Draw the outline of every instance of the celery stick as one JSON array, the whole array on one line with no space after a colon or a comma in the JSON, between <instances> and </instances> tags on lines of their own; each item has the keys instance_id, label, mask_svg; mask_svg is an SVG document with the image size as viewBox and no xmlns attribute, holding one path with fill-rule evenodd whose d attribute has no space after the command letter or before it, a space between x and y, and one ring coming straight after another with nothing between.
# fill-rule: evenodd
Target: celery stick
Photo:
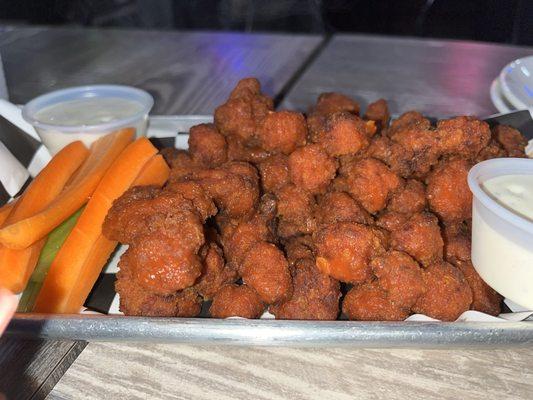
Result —
<instances>
[{"instance_id":1,"label":"celery stick","mask_svg":"<svg viewBox=\"0 0 533 400\"><path fill-rule=\"evenodd\" d=\"M76 223L84 208L82 207L56 228L50 233L42 249L35 269L21 297L17 312L31 312L39 292L43 284L50 267L55 257Z\"/></svg>"}]
</instances>

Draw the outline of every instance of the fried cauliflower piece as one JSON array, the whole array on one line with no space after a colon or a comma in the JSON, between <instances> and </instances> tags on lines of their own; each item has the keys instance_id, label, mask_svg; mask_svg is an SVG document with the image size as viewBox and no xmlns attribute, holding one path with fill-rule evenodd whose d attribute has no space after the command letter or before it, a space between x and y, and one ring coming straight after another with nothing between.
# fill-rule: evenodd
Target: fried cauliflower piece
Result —
<instances>
[{"instance_id":1,"label":"fried cauliflower piece","mask_svg":"<svg viewBox=\"0 0 533 400\"><path fill-rule=\"evenodd\" d=\"M426 193L430 209L440 217L445 222L459 222L471 218L472 208L472 194L467 183L467 176L472 164L464 159L456 159L452 160L446 160L442 162L431 172L426 181L427 185Z\"/></svg>"},{"instance_id":2,"label":"fried cauliflower piece","mask_svg":"<svg viewBox=\"0 0 533 400\"><path fill-rule=\"evenodd\" d=\"M423 183L413 179L411 179L406 181L404 185L395 192L391 197L387 207L389 211L409 214L423 211L426 207L425 187Z\"/></svg>"},{"instance_id":3,"label":"fried cauliflower piece","mask_svg":"<svg viewBox=\"0 0 533 400\"><path fill-rule=\"evenodd\" d=\"M472 292L462 272L457 268L446 262L442 261L431 265L422 271L423 279L427 289L425 293L421 296L412 308L413 312L424 314L430 317L444 321L454 321L465 311L469 310L472 300Z\"/></svg>"},{"instance_id":4,"label":"fried cauliflower piece","mask_svg":"<svg viewBox=\"0 0 533 400\"><path fill-rule=\"evenodd\" d=\"M186 228L182 228L171 237L158 233L158 235L143 235L138 237L122 256L119 268L125 263L129 264L132 277L139 285L155 294L164 295L169 295L193 285L202 272L203 267L196 248L189 245L185 246L174 238L181 236ZM191 223L181 219L183 226ZM201 231L197 235L201 235ZM186 237L191 235L183 235Z\"/></svg>"},{"instance_id":5,"label":"fried cauliflower piece","mask_svg":"<svg viewBox=\"0 0 533 400\"><path fill-rule=\"evenodd\" d=\"M510 157L526 157L525 153L525 149L528 142L526 138L517 130L509 126L503 125L499 125L494 127L492 131L494 137L497 141L502 146L506 153Z\"/></svg>"},{"instance_id":6,"label":"fried cauliflower piece","mask_svg":"<svg viewBox=\"0 0 533 400\"><path fill-rule=\"evenodd\" d=\"M315 265L314 258L301 258L294 263L292 270L292 274L294 290L290 299L286 301L270 307L269 311L275 315L277 319L318 320L335 320L339 313L339 300L341 295L339 282L320 272Z\"/></svg>"},{"instance_id":7,"label":"fried cauliflower piece","mask_svg":"<svg viewBox=\"0 0 533 400\"><path fill-rule=\"evenodd\" d=\"M405 222L391 232L391 248L405 252L414 258L423 265L426 266L443 259L443 242L437 218L432 214L428 212L415 213Z\"/></svg>"},{"instance_id":8,"label":"fried cauliflower piece","mask_svg":"<svg viewBox=\"0 0 533 400\"><path fill-rule=\"evenodd\" d=\"M262 188L263 188L264 192L275 192L284 186L290 183L289 169L288 164L288 157L282 154L275 154L263 160L259 163L257 165L260 175Z\"/></svg>"},{"instance_id":9,"label":"fried cauliflower piece","mask_svg":"<svg viewBox=\"0 0 533 400\"><path fill-rule=\"evenodd\" d=\"M323 114L332 114L337 112L341 112L345 111L358 115L360 110L360 107L358 103L349 97L340 93L330 92L320 94L317 100L317 103L313 111L314 113Z\"/></svg>"},{"instance_id":10,"label":"fried cauliflower piece","mask_svg":"<svg viewBox=\"0 0 533 400\"><path fill-rule=\"evenodd\" d=\"M218 210L212 200L198 182L183 180L184 181L170 182L165 186L165 193L177 193L192 204L200 216L203 221L216 214Z\"/></svg>"},{"instance_id":11,"label":"fried cauliflower piece","mask_svg":"<svg viewBox=\"0 0 533 400\"><path fill-rule=\"evenodd\" d=\"M318 224L323 225L333 224L337 222L356 222L362 224L372 224L373 220L372 216L354 199L347 192L329 192L321 197L315 210L315 217Z\"/></svg>"},{"instance_id":12,"label":"fried cauliflower piece","mask_svg":"<svg viewBox=\"0 0 533 400\"><path fill-rule=\"evenodd\" d=\"M130 277L126 275L124 263L117 275L117 280L114 288L120 297L119 310L128 316L170 317L194 317L200 314L202 301L195 291L188 289L172 295L162 296L146 290L140 286Z\"/></svg>"},{"instance_id":13,"label":"fried cauliflower piece","mask_svg":"<svg viewBox=\"0 0 533 400\"><path fill-rule=\"evenodd\" d=\"M263 120L257 132L257 136L260 147L267 151L276 153L278 152L287 155L293 152L297 147L302 146L306 143L307 131L307 127L305 119L302 114L291 111L279 111L277 112L269 112Z\"/></svg>"},{"instance_id":14,"label":"fried cauliflower piece","mask_svg":"<svg viewBox=\"0 0 533 400\"><path fill-rule=\"evenodd\" d=\"M491 135L489 125L485 122L472 117L462 116L446 120L441 120L437 123L436 134L442 154L447 155L460 156L469 159L474 159L482 149L490 143Z\"/></svg>"},{"instance_id":15,"label":"fried cauliflower piece","mask_svg":"<svg viewBox=\"0 0 533 400\"><path fill-rule=\"evenodd\" d=\"M399 116L396 120L392 121L388 130L387 129L387 134L391 136L397 132L403 130L407 128L413 128L417 127L426 130L431 127L431 122L420 113L416 111L408 111Z\"/></svg>"},{"instance_id":16,"label":"fried cauliflower piece","mask_svg":"<svg viewBox=\"0 0 533 400\"><path fill-rule=\"evenodd\" d=\"M376 281L353 287L345 296L343 301L342 308L343 313L351 320L382 321L401 321L408 317L409 313L405 310L394 305L389 299L385 290L379 287Z\"/></svg>"},{"instance_id":17,"label":"fried cauliflower piece","mask_svg":"<svg viewBox=\"0 0 533 400\"><path fill-rule=\"evenodd\" d=\"M243 282L253 288L265 304L274 304L283 301L291 297L292 292L292 279L289 270L288 263L283 253L274 244L263 242L258 242L247 252L240 269Z\"/></svg>"},{"instance_id":18,"label":"fried cauliflower piece","mask_svg":"<svg viewBox=\"0 0 533 400\"><path fill-rule=\"evenodd\" d=\"M229 99L215 110L214 117L215 124L220 133L226 136L234 136L240 139L246 144L254 140L260 125L269 112L273 110L273 100L261 93L261 89L259 81L254 78L247 78L240 81L229 96Z\"/></svg>"},{"instance_id":19,"label":"fried cauliflower piece","mask_svg":"<svg viewBox=\"0 0 533 400\"><path fill-rule=\"evenodd\" d=\"M275 237L272 231L270 224L272 216L257 211L252 218L235 221L227 221L223 223L219 220L219 225L222 232L222 242L224 249L224 253L228 262L235 265L241 265L247 253L256 243L263 242L271 242L275 241Z\"/></svg>"},{"instance_id":20,"label":"fried cauliflower piece","mask_svg":"<svg viewBox=\"0 0 533 400\"><path fill-rule=\"evenodd\" d=\"M190 129L188 142L189 150L192 160L197 163L205 167L211 168L219 166L227 161L227 145L225 137L219 133L214 124L202 124L194 126Z\"/></svg>"},{"instance_id":21,"label":"fried cauliflower piece","mask_svg":"<svg viewBox=\"0 0 533 400\"><path fill-rule=\"evenodd\" d=\"M255 164L260 162L270 156L270 153L258 146L255 139L251 140L250 139L250 143L246 143L242 140L235 136L227 136L226 141L228 146L227 149L227 155L228 161L238 161L247 162Z\"/></svg>"},{"instance_id":22,"label":"fried cauliflower piece","mask_svg":"<svg viewBox=\"0 0 533 400\"><path fill-rule=\"evenodd\" d=\"M335 223L337 224L328 225L318 230L314 236L316 251L316 265L321 272L343 282L354 283L361 283L367 281L371 276L371 270L369 264L370 260L384 251L383 245L380 236L373 228L363 225L355 223Z\"/></svg>"},{"instance_id":23,"label":"fried cauliflower piece","mask_svg":"<svg viewBox=\"0 0 533 400\"><path fill-rule=\"evenodd\" d=\"M385 210L376 218L375 225L380 228L390 232L400 229L402 225L406 223L413 214L408 214L396 212L388 211L390 210Z\"/></svg>"},{"instance_id":24,"label":"fried cauliflower piece","mask_svg":"<svg viewBox=\"0 0 533 400\"><path fill-rule=\"evenodd\" d=\"M302 189L314 194L319 193L324 193L331 180L335 177L336 169L336 164L334 159L326 154L317 144L301 147L290 154L288 161L289 172L291 179L294 184Z\"/></svg>"},{"instance_id":25,"label":"fried cauliflower piece","mask_svg":"<svg viewBox=\"0 0 533 400\"><path fill-rule=\"evenodd\" d=\"M294 236L283 242L285 252L289 265L293 266L296 262L302 259L315 259L315 247L313 239L311 235L303 235L299 236Z\"/></svg>"},{"instance_id":26,"label":"fried cauliflower piece","mask_svg":"<svg viewBox=\"0 0 533 400\"><path fill-rule=\"evenodd\" d=\"M233 265L225 263L222 250L214 243L210 243L203 246L199 253L203 266L202 274L201 274L193 288L197 292L201 295L204 300L211 300L223 285L236 281L238 276L236 269Z\"/></svg>"},{"instance_id":27,"label":"fried cauliflower piece","mask_svg":"<svg viewBox=\"0 0 533 400\"><path fill-rule=\"evenodd\" d=\"M470 261L471 257L471 233L469 227L464 223L455 223L453 224L445 224L442 230L442 235L444 243L444 254L445 260L455 265L457 262L466 261Z\"/></svg>"},{"instance_id":28,"label":"fried cauliflower piece","mask_svg":"<svg viewBox=\"0 0 533 400\"><path fill-rule=\"evenodd\" d=\"M369 143L369 135L367 125L360 117L348 112L340 112L328 115L323 120L322 126L316 125L311 133L311 139L322 147L330 156L335 157L346 155L352 155L367 147Z\"/></svg>"},{"instance_id":29,"label":"fried cauliflower piece","mask_svg":"<svg viewBox=\"0 0 533 400\"><path fill-rule=\"evenodd\" d=\"M422 276L422 271L419 264L406 253L392 250L381 256L374 258L371 263L372 271L377 278L380 287L387 292L389 300L397 307L408 310L412 307L421 295L425 293L426 288Z\"/></svg>"},{"instance_id":30,"label":"fried cauliflower piece","mask_svg":"<svg viewBox=\"0 0 533 400\"><path fill-rule=\"evenodd\" d=\"M293 236L301 234L310 234L316 230L316 223L313 212L316 205L313 196L309 193L299 188L292 184L288 184L276 192L277 204L277 216L279 220L278 229L278 235L283 238L287 238Z\"/></svg>"},{"instance_id":31,"label":"fried cauliflower piece","mask_svg":"<svg viewBox=\"0 0 533 400\"><path fill-rule=\"evenodd\" d=\"M375 121L377 124L377 131L379 132L388 126L390 119L390 115L387 102L383 99L379 99L374 102L369 104L364 115L364 119Z\"/></svg>"},{"instance_id":32,"label":"fried cauliflower piece","mask_svg":"<svg viewBox=\"0 0 533 400\"><path fill-rule=\"evenodd\" d=\"M384 209L391 195L401 184L400 178L384 164L376 159L368 158L363 159L355 159L347 163L340 168L340 176L338 180L339 187L353 196L369 213L374 214L383 209Z\"/></svg>"},{"instance_id":33,"label":"fried cauliflower piece","mask_svg":"<svg viewBox=\"0 0 533 400\"><path fill-rule=\"evenodd\" d=\"M470 261L456 261L455 265L463 274L472 292L473 300L470 309L496 316L501 313L501 305L503 298L502 296L484 282L475 269Z\"/></svg>"},{"instance_id":34,"label":"fried cauliflower piece","mask_svg":"<svg viewBox=\"0 0 533 400\"><path fill-rule=\"evenodd\" d=\"M255 290L247 285L239 285L230 284L222 287L216 294L209 309L210 316L214 318L220 318L239 317L251 319L259 318L263 313L265 307L259 296Z\"/></svg>"},{"instance_id":35,"label":"fried cauliflower piece","mask_svg":"<svg viewBox=\"0 0 533 400\"><path fill-rule=\"evenodd\" d=\"M241 218L252 215L259 200L259 180L257 172L253 166L247 163L239 162L230 162L214 169L205 169L197 171L194 175L194 180L199 183L202 187L213 199L220 212L225 214L231 218Z\"/></svg>"}]
</instances>

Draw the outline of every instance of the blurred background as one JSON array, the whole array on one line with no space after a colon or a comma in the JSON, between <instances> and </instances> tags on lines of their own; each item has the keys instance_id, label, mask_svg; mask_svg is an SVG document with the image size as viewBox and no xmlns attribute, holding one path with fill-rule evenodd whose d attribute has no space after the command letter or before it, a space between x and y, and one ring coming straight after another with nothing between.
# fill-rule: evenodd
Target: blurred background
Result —
<instances>
[{"instance_id":1,"label":"blurred background","mask_svg":"<svg viewBox=\"0 0 533 400\"><path fill-rule=\"evenodd\" d=\"M0 0L0 25L66 25L175 30L224 30L254 32L262 31L312 33L324 34L342 32L462 39L528 45L533 45L533 0L271 0L68 0Z\"/></svg>"}]
</instances>

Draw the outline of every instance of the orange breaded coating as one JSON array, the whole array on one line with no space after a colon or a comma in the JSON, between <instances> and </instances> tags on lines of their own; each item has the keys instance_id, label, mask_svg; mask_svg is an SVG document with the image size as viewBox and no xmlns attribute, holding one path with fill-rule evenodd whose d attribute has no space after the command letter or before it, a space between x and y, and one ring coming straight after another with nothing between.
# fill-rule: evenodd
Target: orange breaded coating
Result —
<instances>
[{"instance_id":1,"label":"orange breaded coating","mask_svg":"<svg viewBox=\"0 0 533 400\"><path fill-rule=\"evenodd\" d=\"M466 261L470 261L471 257L471 231L465 223L457 223L455 224L445 224L442 230L442 235L444 242L444 256L447 261L455 265L457 262Z\"/></svg>"},{"instance_id":2,"label":"orange breaded coating","mask_svg":"<svg viewBox=\"0 0 533 400\"><path fill-rule=\"evenodd\" d=\"M354 287L345 295L342 306L343 313L351 320L384 321L401 321L408 317L408 311L395 306L389 299L386 292L378 286L376 282L373 282Z\"/></svg>"},{"instance_id":3,"label":"orange breaded coating","mask_svg":"<svg viewBox=\"0 0 533 400\"><path fill-rule=\"evenodd\" d=\"M200 257L203 264L203 269L202 274L197 281L193 288L202 296L204 300L211 300L222 286L228 283L233 283L237 278L237 270L231 265L225 263L222 251L215 243L211 243L204 245L200 252Z\"/></svg>"},{"instance_id":4,"label":"orange breaded coating","mask_svg":"<svg viewBox=\"0 0 533 400\"><path fill-rule=\"evenodd\" d=\"M367 281L371 276L371 272L369 264L370 260L384 251L380 237L373 228L363 225L355 223L338 223L326 226L318 230L314 236L316 249L316 265L321 272L343 282L354 283L361 283Z\"/></svg>"},{"instance_id":5,"label":"orange breaded coating","mask_svg":"<svg viewBox=\"0 0 533 400\"><path fill-rule=\"evenodd\" d=\"M275 238L270 226L271 216L258 212L248 220L242 220L237 222L227 223L223 226L220 226L222 231L222 241L224 248L224 253L228 262L238 265L241 264L249 249L256 243L266 241L273 242Z\"/></svg>"},{"instance_id":6,"label":"orange breaded coating","mask_svg":"<svg viewBox=\"0 0 533 400\"><path fill-rule=\"evenodd\" d=\"M289 183L290 179L288 167L288 158L282 154L275 154L265 159L256 165L260 174L262 188L266 192L274 192L280 189Z\"/></svg>"},{"instance_id":7,"label":"orange breaded coating","mask_svg":"<svg viewBox=\"0 0 533 400\"><path fill-rule=\"evenodd\" d=\"M285 186L276 192L277 204L277 215L279 219L278 230L278 235L285 238L299 234L308 234L314 232L316 228L316 222L313 213L315 206L315 201L313 196L309 193L291 184Z\"/></svg>"},{"instance_id":8,"label":"orange breaded coating","mask_svg":"<svg viewBox=\"0 0 533 400\"><path fill-rule=\"evenodd\" d=\"M257 173L254 167L247 163L239 162L229 162L215 169L206 169L198 171L194 174L194 179L201 184L204 190L212 197L220 212L225 214L232 218L241 218L253 214L259 198L259 186Z\"/></svg>"},{"instance_id":9,"label":"orange breaded coating","mask_svg":"<svg viewBox=\"0 0 533 400\"><path fill-rule=\"evenodd\" d=\"M506 157L507 153L503 147L498 141L492 139L487 146L481 149L476 158L475 163L495 158L499 158Z\"/></svg>"},{"instance_id":10,"label":"orange breaded coating","mask_svg":"<svg viewBox=\"0 0 533 400\"><path fill-rule=\"evenodd\" d=\"M422 271L418 263L406 253L393 250L372 260L371 265L372 271L378 280L379 286L387 292L389 300L397 307L404 309L410 309L418 299L426 290L424 282L422 278Z\"/></svg>"},{"instance_id":11,"label":"orange breaded coating","mask_svg":"<svg viewBox=\"0 0 533 400\"><path fill-rule=\"evenodd\" d=\"M288 239L283 243L286 255L288 261L291 266L295 264L298 260L305 259L315 259L315 248L313 239L311 235L303 235L301 236L295 236Z\"/></svg>"},{"instance_id":12,"label":"orange breaded coating","mask_svg":"<svg viewBox=\"0 0 533 400\"><path fill-rule=\"evenodd\" d=\"M428 212L420 212L412 215L405 223L401 225L391 233L391 246L395 249L405 252L425 266L436 262L443 259L443 241L438 223L438 219L432 214Z\"/></svg>"},{"instance_id":13,"label":"orange breaded coating","mask_svg":"<svg viewBox=\"0 0 533 400\"><path fill-rule=\"evenodd\" d=\"M129 264L133 278L140 286L154 293L162 295L169 295L193 285L202 272L203 267L200 259L196 253L196 249L185 246L174 238L183 235L183 227L172 237L168 237L161 234L140 236L127 250L121 258L119 269L125 262ZM184 235L184 240L191 235Z\"/></svg>"},{"instance_id":14,"label":"orange breaded coating","mask_svg":"<svg viewBox=\"0 0 533 400\"><path fill-rule=\"evenodd\" d=\"M307 127L305 119L302 114L291 111L279 111L277 112L269 112L263 120L257 132L257 137L260 147L269 152L280 152L287 155L294 151L296 148L305 144L307 135Z\"/></svg>"},{"instance_id":15,"label":"orange breaded coating","mask_svg":"<svg viewBox=\"0 0 533 400\"><path fill-rule=\"evenodd\" d=\"M369 104L364 115L365 119L374 121L377 123L377 127L378 131L380 131L388 126L390 119L390 115L387 102L383 98Z\"/></svg>"},{"instance_id":16,"label":"orange breaded coating","mask_svg":"<svg viewBox=\"0 0 533 400\"><path fill-rule=\"evenodd\" d=\"M501 313L501 305L503 297L485 283L474 268L470 261L459 261L455 263L456 267L461 270L472 292L473 300L470 309L496 316Z\"/></svg>"},{"instance_id":17,"label":"orange breaded coating","mask_svg":"<svg viewBox=\"0 0 533 400\"><path fill-rule=\"evenodd\" d=\"M140 286L127 274L123 264L117 275L117 280L115 284L115 289L120 297L120 311L129 316L177 317L194 317L200 314L202 300L194 290L188 289L181 291L176 294L165 296L161 296L147 290Z\"/></svg>"},{"instance_id":18,"label":"orange breaded coating","mask_svg":"<svg viewBox=\"0 0 533 400\"><path fill-rule=\"evenodd\" d=\"M207 218L216 214L218 210L213 202L199 183L193 181L183 180L184 181L170 182L165 186L165 192L170 193L176 193L182 196L186 199L190 201L203 220L206 220Z\"/></svg>"},{"instance_id":19,"label":"orange breaded coating","mask_svg":"<svg viewBox=\"0 0 533 400\"><path fill-rule=\"evenodd\" d=\"M315 210L315 217L318 224L323 225L333 224L337 222L356 222L362 224L372 224L373 220L372 216L355 200L346 192L328 192L319 199L318 204Z\"/></svg>"},{"instance_id":20,"label":"orange breaded coating","mask_svg":"<svg viewBox=\"0 0 533 400\"><path fill-rule=\"evenodd\" d=\"M149 218L151 210L148 206L154 198L161 193L161 188L154 186L137 186L129 189L120 197L115 200L107 215L102 227L103 234L108 238L125 243L131 243L139 232L143 232L146 226L145 219ZM146 207L137 207L142 204Z\"/></svg>"},{"instance_id":21,"label":"orange breaded coating","mask_svg":"<svg viewBox=\"0 0 533 400\"><path fill-rule=\"evenodd\" d=\"M367 158L365 159L356 159L347 163L340 168L340 177L339 182L341 187L355 198L369 213L373 214L385 208L387 202L394 191L400 186L401 182L398 176L394 173L384 164L376 159Z\"/></svg>"},{"instance_id":22,"label":"orange breaded coating","mask_svg":"<svg viewBox=\"0 0 533 400\"><path fill-rule=\"evenodd\" d=\"M247 78L240 81L230 95L229 99L215 110L214 117L215 124L220 133L226 136L235 136L246 142L252 140L255 136L260 124L269 112L273 110L273 100L262 94L259 81L254 78Z\"/></svg>"},{"instance_id":23,"label":"orange breaded coating","mask_svg":"<svg viewBox=\"0 0 533 400\"><path fill-rule=\"evenodd\" d=\"M269 311L275 315L277 319L318 320L335 320L339 313L339 300L341 295L339 282L320 272L315 265L314 259L310 258L300 259L294 264L292 273L294 290L291 298L284 302L270 307Z\"/></svg>"},{"instance_id":24,"label":"orange breaded coating","mask_svg":"<svg viewBox=\"0 0 533 400\"><path fill-rule=\"evenodd\" d=\"M161 151L167 162L171 168L170 172L169 181L179 181L189 177L193 175L195 171L196 171L202 167L195 162L194 162L188 152L184 150L166 148Z\"/></svg>"},{"instance_id":25,"label":"orange breaded coating","mask_svg":"<svg viewBox=\"0 0 533 400\"><path fill-rule=\"evenodd\" d=\"M210 317L217 318L242 317L242 318L255 319L260 317L263 313L265 307L256 291L252 288L246 285L226 285L217 292L209 309Z\"/></svg>"},{"instance_id":26,"label":"orange breaded coating","mask_svg":"<svg viewBox=\"0 0 533 400\"><path fill-rule=\"evenodd\" d=\"M462 272L457 268L446 262L442 261L431 265L422 271L423 279L427 289L425 293L421 296L415 304L412 309L415 313L421 313L433 318L445 321L455 321L461 314L469 309L472 302L472 292Z\"/></svg>"},{"instance_id":27,"label":"orange breaded coating","mask_svg":"<svg viewBox=\"0 0 533 400\"><path fill-rule=\"evenodd\" d=\"M408 221L411 216L411 214L402 213L385 210L384 212L380 213L375 222L376 226L380 228L390 232L400 229L400 227Z\"/></svg>"},{"instance_id":28,"label":"orange breaded coating","mask_svg":"<svg viewBox=\"0 0 533 400\"><path fill-rule=\"evenodd\" d=\"M360 117L348 112L338 112L327 116L324 120L323 126L314 129L311 133L311 138L315 143L320 144L327 153L332 157L353 154L368 146L369 142L369 135L367 131L367 124Z\"/></svg>"},{"instance_id":29,"label":"orange breaded coating","mask_svg":"<svg viewBox=\"0 0 533 400\"><path fill-rule=\"evenodd\" d=\"M472 166L470 162L461 159L443 161L431 172L426 181L427 185L426 193L430 209L440 217L444 222L459 222L471 218L472 212L472 194L467 183L467 178L468 172Z\"/></svg>"},{"instance_id":30,"label":"orange breaded coating","mask_svg":"<svg viewBox=\"0 0 533 400\"><path fill-rule=\"evenodd\" d=\"M283 301L291 297L292 291L292 280L289 269L288 263L283 253L274 244L263 242L258 242L248 251L243 261L241 268L241 274L243 282L253 288L257 292L264 303L269 304L274 304Z\"/></svg>"},{"instance_id":31,"label":"orange breaded coating","mask_svg":"<svg viewBox=\"0 0 533 400\"><path fill-rule=\"evenodd\" d=\"M411 179L406 181L404 185L395 192L391 197L387 207L387 210L394 212L407 213L414 213L423 211L426 207L425 187L423 183L413 179Z\"/></svg>"},{"instance_id":32,"label":"orange breaded coating","mask_svg":"<svg viewBox=\"0 0 533 400\"><path fill-rule=\"evenodd\" d=\"M498 143L504 148L506 152L509 157L525 157L525 148L528 142L526 138L517 130L509 126L503 125L499 125L494 127L492 131L494 136Z\"/></svg>"},{"instance_id":33,"label":"orange breaded coating","mask_svg":"<svg viewBox=\"0 0 533 400\"><path fill-rule=\"evenodd\" d=\"M214 124L201 124L194 126L190 129L188 143L190 155L193 160L202 166L212 168L220 165L227 161L227 145L225 137L219 133Z\"/></svg>"},{"instance_id":34,"label":"orange breaded coating","mask_svg":"<svg viewBox=\"0 0 533 400\"><path fill-rule=\"evenodd\" d=\"M313 111L314 113L325 114L330 114L344 111L352 113L358 116L360 108L358 103L349 97L340 93L329 92L320 94L317 100L317 103Z\"/></svg>"},{"instance_id":35,"label":"orange breaded coating","mask_svg":"<svg viewBox=\"0 0 533 400\"><path fill-rule=\"evenodd\" d=\"M226 141L228 146L227 151L227 157L229 161L240 161L252 163L256 163L260 162L266 158L271 154L255 144L245 144L242 140L235 136L227 136Z\"/></svg>"},{"instance_id":36,"label":"orange breaded coating","mask_svg":"<svg viewBox=\"0 0 533 400\"><path fill-rule=\"evenodd\" d=\"M334 178L336 171L336 164L334 159L329 156L321 149L319 145L309 145L299 148L290 154L288 162L290 176L293 183L297 186L314 194L319 193L324 193L330 181Z\"/></svg>"},{"instance_id":37,"label":"orange breaded coating","mask_svg":"<svg viewBox=\"0 0 533 400\"><path fill-rule=\"evenodd\" d=\"M463 116L445 120L441 120L437 123L436 134L441 152L445 155L451 155L460 156L471 159L474 159L483 148L489 144L491 138L491 134L488 123L472 117Z\"/></svg>"},{"instance_id":38,"label":"orange breaded coating","mask_svg":"<svg viewBox=\"0 0 533 400\"><path fill-rule=\"evenodd\" d=\"M409 128L418 127L422 129L429 129L431 125L430 121L426 118L420 113L416 111L408 111L399 116L396 120L392 121L388 130L387 131L387 135L392 135L397 132Z\"/></svg>"}]
</instances>

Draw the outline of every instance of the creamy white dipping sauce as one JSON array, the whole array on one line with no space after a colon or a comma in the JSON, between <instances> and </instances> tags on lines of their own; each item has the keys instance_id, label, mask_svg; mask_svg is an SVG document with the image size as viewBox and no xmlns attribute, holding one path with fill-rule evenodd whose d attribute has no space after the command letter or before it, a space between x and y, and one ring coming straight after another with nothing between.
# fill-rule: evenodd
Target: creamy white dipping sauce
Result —
<instances>
[{"instance_id":1,"label":"creamy white dipping sauce","mask_svg":"<svg viewBox=\"0 0 533 400\"><path fill-rule=\"evenodd\" d=\"M533 244L528 238L527 233L519 231L510 225L506 225L499 217L474 202L473 213L472 240L472 262L481 277L492 287L503 295L516 303L533 310ZM499 204L518 216L522 217L525 223L533 222L533 175L524 175L515 174L498 176L491 178L480 184L481 189Z\"/></svg>"},{"instance_id":2,"label":"creamy white dipping sauce","mask_svg":"<svg viewBox=\"0 0 533 400\"><path fill-rule=\"evenodd\" d=\"M142 110L143 106L137 102L116 97L103 98L97 97L73 100L59 103L43 108L34 115L36 119L43 123L55 125L68 126L90 126L114 121L133 116Z\"/></svg>"},{"instance_id":3,"label":"creamy white dipping sauce","mask_svg":"<svg viewBox=\"0 0 533 400\"><path fill-rule=\"evenodd\" d=\"M489 179L481 185L484 191L501 205L513 212L533 222L533 175L504 175Z\"/></svg>"}]
</instances>

